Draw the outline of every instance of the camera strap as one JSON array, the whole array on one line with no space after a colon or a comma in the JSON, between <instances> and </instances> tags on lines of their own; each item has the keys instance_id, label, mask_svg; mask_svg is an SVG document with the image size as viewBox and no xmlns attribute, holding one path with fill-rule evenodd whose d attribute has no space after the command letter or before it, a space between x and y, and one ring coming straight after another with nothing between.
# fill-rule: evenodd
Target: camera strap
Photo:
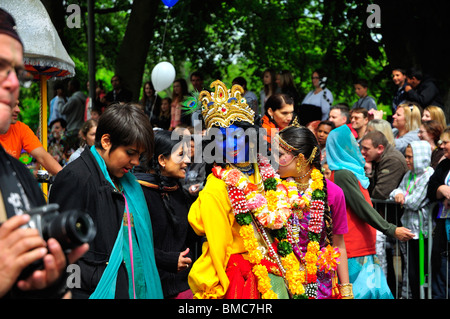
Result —
<instances>
[{"instance_id":1,"label":"camera strap","mask_svg":"<svg viewBox=\"0 0 450 319\"><path fill-rule=\"evenodd\" d=\"M5 150L0 146L0 185L1 193L3 200L7 216L8 219L16 215L21 215L24 211L28 211L31 207L29 201L13 167L9 159Z\"/></svg>"},{"instance_id":2,"label":"camera strap","mask_svg":"<svg viewBox=\"0 0 450 319\"><path fill-rule=\"evenodd\" d=\"M132 275L133 293L134 299L136 299L135 285L134 270L133 251L133 245L131 229L131 218L128 206L127 200L125 194L123 194L124 199L125 201L125 205L127 216L128 235L129 245L130 256L131 268Z\"/></svg>"}]
</instances>

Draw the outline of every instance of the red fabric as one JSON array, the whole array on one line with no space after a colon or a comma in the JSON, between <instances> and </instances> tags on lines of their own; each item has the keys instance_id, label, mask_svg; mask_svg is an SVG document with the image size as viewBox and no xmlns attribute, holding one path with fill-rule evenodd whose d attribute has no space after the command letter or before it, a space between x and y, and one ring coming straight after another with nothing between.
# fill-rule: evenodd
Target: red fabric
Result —
<instances>
[{"instance_id":1,"label":"red fabric","mask_svg":"<svg viewBox=\"0 0 450 319\"><path fill-rule=\"evenodd\" d=\"M344 239L348 258L366 256L376 254L376 230L367 223L362 220L353 212L351 208L347 205L346 209L347 213L348 233L344 234ZM362 193L366 201L372 206L372 204L368 190L363 188L359 182L358 182L360 190ZM334 170L331 175L330 180L334 183Z\"/></svg>"},{"instance_id":2,"label":"red fabric","mask_svg":"<svg viewBox=\"0 0 450 319\"><path fill-rule=\"evenodd\" d=\"M257 289L257 279L252 272L252 264L248 261L243 258L241 254L232 254L230 258L227 266L226 273L230 281L230 285L225 295L224 299L259 299L259 292Z\"/></svg>"},{"instance_id":3,"label":"red fabric","mask_svg":"<svg viewBox=\"0 0 450 319\"><path fill-rule=\"evenodd\" d=\"M352 126L351 124L347 124L347 125L350 129L352 133L356 140L357 138L358 140L358 134Z\"/></svg>"}]
</instances>

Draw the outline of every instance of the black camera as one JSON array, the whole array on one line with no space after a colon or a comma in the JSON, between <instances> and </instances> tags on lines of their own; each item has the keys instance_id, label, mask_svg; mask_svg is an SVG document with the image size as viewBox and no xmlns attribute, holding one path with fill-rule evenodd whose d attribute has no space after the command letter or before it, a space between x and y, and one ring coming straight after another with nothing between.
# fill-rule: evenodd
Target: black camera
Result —
<instances>
[{"instance_id":1,"label":"black camera","mask_svg":"<svg viewBox=\"0 0 450 319\"><path fill-rule=\"evenodd\" d=\"M54 176L50 176L48 172L44 170L39 170L37 171L37 175L36 177L38 182L41 183L45 183L52 184L54 180L55 177Z\"/></svg>"},{"instance_id":2,"label":"black camera","mask_svg":"<svg viewBox=\"0 0 450 319\"><path fill-rule=\"evenodd\" d=\"M60 213L58 204L54 203L34 208L23 213L30 214L30 221L22 227L37 229L44 240L46 241L50 238L56 239L60 244L64 251L70 250L83 244L91 241L96 236L96 227L90 215L79 210L70 210ZM34 270L42 269L43 266L42 259L26 267L19 277L21 279L28 277Z\"/></svg>"}]
</instances>

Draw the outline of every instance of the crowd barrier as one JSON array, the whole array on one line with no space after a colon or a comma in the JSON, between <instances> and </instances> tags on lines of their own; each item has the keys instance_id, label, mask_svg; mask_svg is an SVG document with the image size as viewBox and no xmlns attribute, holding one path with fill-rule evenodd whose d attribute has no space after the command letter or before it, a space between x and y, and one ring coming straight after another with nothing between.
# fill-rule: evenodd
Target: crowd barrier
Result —
<instances>
[{"instance_id":1,"label":"crowd barrier","mask_svg":"<svg viewBox=\"0 0 450 319\"><path fill-rule=\"evenodd\" d=\"M431 262L433 239L433 213L428 214L428 222L427 229L422 229L424 222L424 218L420 212L418 212L420 221L419 248L419 257L420 261L419 268L419 279L420 299L432 299L432 266ZM391 289L395 299L407 299L411 298L409 280L409 266L408 262L409 246L408 242L401 242L398 240L393 240L395 243L391 260L395 274L395 285ZM371 199L374 207L383 217L393 224L400 225L400 219L403 209L399 204L392 200L387 200ZM437 208L438 203L436 202L431 204L431 212ZM449 275L447 270L446 281L446 287L448 287ZM446 299L449 299L448 292L446 288ZM425 240L425 233L428 233L428 240ZM448 271L448 255L447 253L447 269ZM447 243L447 251L448 253L448 241ZM401 265L404 261L405 265ZM404 248L402 253L401 248Z\"/></svg>"}]
</instances>

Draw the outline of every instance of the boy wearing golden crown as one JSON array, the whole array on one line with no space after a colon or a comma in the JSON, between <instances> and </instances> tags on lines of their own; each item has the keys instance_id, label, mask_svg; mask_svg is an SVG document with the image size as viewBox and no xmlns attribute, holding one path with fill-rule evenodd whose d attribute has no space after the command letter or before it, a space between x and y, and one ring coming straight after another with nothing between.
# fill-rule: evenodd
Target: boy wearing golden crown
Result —
<instances>
[{"instance_id":1,"label":"boy wearing golden crown","mask_svg":"<svg viewBox=\"0 0 450 319\"><path fill-rule=\"evenodd\" d=\"M203 190L191 207L188 217L189 222L197 234L207 238L202 248L202 254L193 265L189 277L189 283L195 298L202 299L265 299L308 298L303 284L305 273L300 271L300 265L287 238L285 225L292 212L287 190L283 190L282 181L264 156L251 153L255 140L247 140L244 128L253 128L254 114L242 96L243 90L238 84L229 89L218 79L210 85L215 88L213 94L203 90L199 96L204 121L208 131L216 131L216 150L223 158L222 164L217 159Z\"/></svg>"}]
</instances>

